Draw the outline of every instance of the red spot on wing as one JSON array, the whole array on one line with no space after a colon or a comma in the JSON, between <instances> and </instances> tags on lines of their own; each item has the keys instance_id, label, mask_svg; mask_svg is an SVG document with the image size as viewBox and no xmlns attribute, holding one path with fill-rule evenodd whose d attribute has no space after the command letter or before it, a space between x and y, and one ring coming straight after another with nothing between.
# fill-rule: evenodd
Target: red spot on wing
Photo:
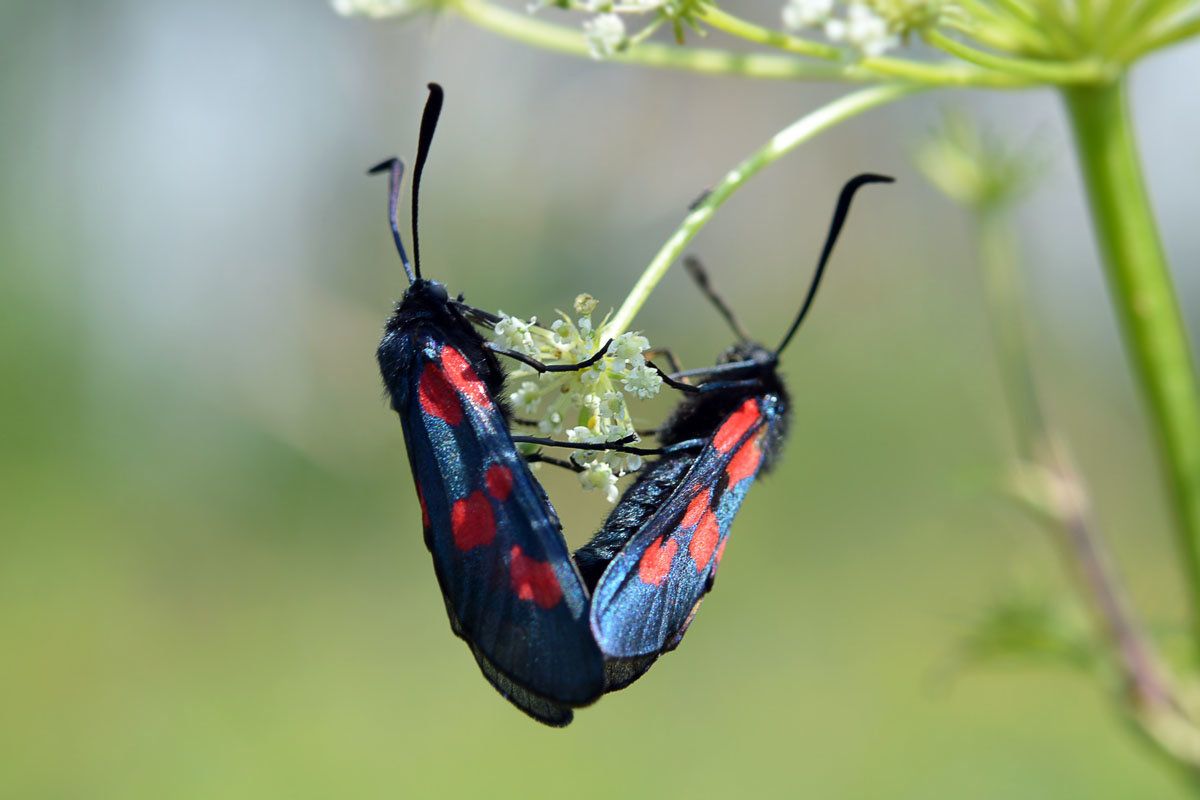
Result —
<instances>
[{"instance_id":1,"label":"red spot on wing","mask_svg":"<svg viewBox=\"0 0 1200 800\"><path fill-rule=\"evenodd\" d=\"M708 565L720 538L720 532L718 520L712 512L708 511L702 517L691 539L689 546L689 552L696 564L697 572L702 572Z\"/></svg>"},{"instance_id":2,"label":"red spot on wing","mask_svg":"<svg viewBox=\"0 0 1200 800\"><path fill-rule=\"evenodd\" d=\"M699 493L689 504L678 526L681 529L686 529L694 526L708 509L711 501L712 492L711 488ZM699 490L701 486L697 485L693 490Z\"/></svg>"},{"instance_id":3,"label":"red spot on wing","mask_svg":"<svg viewBox=\"0 0 1200 800\"><path fill-rule=\"evenodd\" d=\"M449 382L474 405L486 409L492 409L492 403L485 386L467 360L456 350L448 345L444 345L441 351L442 364Z\"/></svg>"},{"instance_id":4,"label":"red spot on wing","mask_svg":"<svg viewBox=\"0 0 1200 800\"><path fill-rule=\"evenodd\" d=\"M727 452L735 446L742 437L760 417L758 401L752 398L747 400L723 422L714 437L713 444L716 449L723 453Z\"/></svg>"},{"instance_id":5,"label":"red spot on wing","mask_svg":"<svg viewBox=\"0 0 1200 800\"><path fill-rule=\"evenodd\" d=\"M525 556L519 546L514 545L511 551L510 568L512 587L520 599L532 601L542 609L550 609L559 603L562 597L562 590L557 577L550 563L541 561Z\"/></svg>"},{"instance_id":6,"label":"red spot on wing","mask_svg":"<svg viewBox=\"0 0 1200 800\"><path fill-rule=\"evenodd\" d=\"M638 571L639 577L643 583L656 586L660 585L670 571L671 563L679 545L675 539L670 539L663 543L663 539L659 536L644 552L639 562Z\"/></svg>"},{"instance_id":7,"label":"red spot on wing","mask_svg":"<svg viewBox=\"0 0 1200 800\"><path fill-rule=\"evenodd\" d=\"M430 363L425 366L419 381L418 392L421 405L425 413L438 417L452 426L457 426L462 420L463 414L461 404L453 388L439 369L434 364Z\"/></svg>"},{"instance_id":8,"label":"red spot on wing","mask_svg":"<svg viewBox=\"0 0 1200 800\"><path fill-rule=\"evenodd\" d=\"M477 546L489 544L494 538L496 531L495 518L491 504L484 492L477 490L464 499L456 500L452 506L451 515L452 531L456 547L461 550L465 551Z\"/></svg>"},{"instance_id":9,"label":"red spot on wing","mask_svg":"<svg viewBox=\"0 0 1200 800\"><path fill-rule=\"evenodd\" d=\"M717 550L715 555L715 559L718 565L721 561L728 538L727 538L721 542Z\"/></svg>"},{"instance_id":10,"label":"red spot on wing","mask_svg":"<svg viewBox=\"0 0 1200 800\"><path fill-rule=\"evenodd\" d=\"M417 489L418 497L422 513L422 520L424 528L428 528L431 526L431 522L425 500L423 496L423 492L418 484Z\"/></svg>"},{"instance_id":11,"label":"red spot on wing","mask_svg":"<svg viewBox=\"0 0 1200 800\"><path fill-rule=\"evenodd\" d=\"M488 468L485 477L485 482L489 494L497 500L502 502L508 498L513 486L513 475L510 469L503 465L495 464Z\"/></svg>"},{"instance_id":12,"label":"red spot on wing","mask_svg":"<svg viewBox=\"0 0 1200 800\"><path fill-rule=\"evenodd\" d=\"M762 456L762 452L759 442L761 437L755 437L740 448L730 461L726 468L729 479L728 485L732 487L741 481L754 475L759 466Z\"/></svg>"}]
</instances>

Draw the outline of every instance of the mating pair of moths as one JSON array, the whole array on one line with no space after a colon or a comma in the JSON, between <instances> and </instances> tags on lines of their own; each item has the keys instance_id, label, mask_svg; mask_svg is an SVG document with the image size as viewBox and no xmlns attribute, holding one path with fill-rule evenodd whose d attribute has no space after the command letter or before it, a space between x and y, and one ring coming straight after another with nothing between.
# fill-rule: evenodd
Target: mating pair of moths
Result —
<instances>
[{"instance_id":1,"label":"mating pair of moths","mask_svg":"<svg viewBox=\"0 0 1200 800\"><path fill-rule=\"evenodd\" d=\"M559 727L572 721L572 711L634 681L662 654L676 648L717 571L731 523L752 481L777 457L788 420L788 397L776 370L778 358L806 314L856 188L866 183L891 181L883 176L860 174L843 188L811 287L798 315L778 348L771 350L748 340L735 325L740 341L725 352L716 366L664 376L665 383L683 393L683 401L656 433L660 446L652 450L610 446L660 456L644 466L593 540L571 557L556 513L509 432L510 414L502 398L505 378L496 355L513 355L484 340L473 324L492 325L498 318L451 299L443 285L421 277L417 219L419 183L442 104L442 88L430 83L413 179L412 228L415 274L401 243L397 213L403 162L392 158L371 171L390 171L389 221L410 284L387 324L377 355L392 406L400 417L423 517L424 531L454 633L467 642L486 677L505 698L534 718ZM579 365L536 365L538 370L569 371L588 366L604 355L606 347ZM692 273L707 292L703 274L693 266ZM545 441L541 443L579 449L581 445ZM721 312L733 322L726 308L709 292Z\"/></svg>"}]
</instances>

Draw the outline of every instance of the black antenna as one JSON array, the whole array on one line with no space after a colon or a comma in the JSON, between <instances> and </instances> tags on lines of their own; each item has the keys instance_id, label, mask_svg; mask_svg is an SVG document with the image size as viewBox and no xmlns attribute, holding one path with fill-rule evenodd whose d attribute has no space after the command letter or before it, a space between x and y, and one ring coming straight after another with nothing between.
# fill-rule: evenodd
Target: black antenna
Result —
<instances>
[{"instance_id":1,"label":"black antenna","mask_svg":"<svg viewBox=\"0 0 1200 800\"><path fill-rule=\"evenodd\" d=\"M706 271L699 260L693 256L687 256L684 262L684 267L697 285L731 327L740 341L749 341L750 338L729 307L716 291L712 285Z\"/></svg>"},{"instance_id":2,"label":"black antenna","mask_svg":"<svg viewBox=\"0 0 1200 800\"><path fill-rule=\"evenodd\" d=\"M428 83L430 93L425 106L420 127L419 140L413 179L412 202L412 230L415 268L417 278L421 278L418 224L418 202L420 181L443 103L444 93L442 87L436 83Z\"/></svg>"},{"instance_id":3,"label":"black antenna","mask_svg":"<svg viewBox=\"0 0 1200 800\"><path fill-rule=\"evenodd\" d=\"M390 170L389 181L389 191L388 216L395 244L400 256L406 274L411 284L414 279L414 274L403 245L399 228L398 205L404 167L403 161L398 158L393 157L369 169L367 174L374 174Z\"/></svg>"},{"instance_id":4,"label":"black antenna","mask_svg":"<svg viewBox=\"0 0 1200 800\"><path fill-rule=\"evenodd\" d=\"M775 352L776 358L789 343L804 319L811 306L829 258L846 219L853 196L861 186L871 183L891 183L895 180L888 176L868 173L864 173L853 178L844 185L839 196L827 236L812 280L806 296L798 315Z\"/></svg>"}]
</instances>

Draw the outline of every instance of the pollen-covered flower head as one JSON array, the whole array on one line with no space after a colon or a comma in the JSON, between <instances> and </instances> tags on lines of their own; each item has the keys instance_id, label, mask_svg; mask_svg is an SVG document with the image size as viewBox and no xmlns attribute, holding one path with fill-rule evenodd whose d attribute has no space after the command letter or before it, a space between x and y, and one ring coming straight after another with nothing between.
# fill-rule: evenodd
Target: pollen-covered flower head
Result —
<instances>
[{"instance_id":1,"label":"pollen-covered flower head","mask_svg":"<svg viewBox=\"0 0 1200 800\"><path fill-rule=\"evenodd\" d=\"M530 366L518 365L511 373L509 400L521 418L543 435L553 435L573 443L600 444L639 439L628 406L629 395L641 400L656 396L663 384L660 375L646 362L645 353L650 347L649 339L637 332L624 332L612 338L606 330L607 317L598 324L591 319L599 303L590 295L582 294L575 298L573 316L563 313L548 327L501 313L492 333L496 343L548 364L575 364L588 360L611 338L606 354L587 368L569 371L539 373ZM573 450L570 460L584 469L580 479L585 488L601 488L610 501L616 501L615 481L620 476L641 467L640 456L607 450Z\"/></svg>"}]
</instances>

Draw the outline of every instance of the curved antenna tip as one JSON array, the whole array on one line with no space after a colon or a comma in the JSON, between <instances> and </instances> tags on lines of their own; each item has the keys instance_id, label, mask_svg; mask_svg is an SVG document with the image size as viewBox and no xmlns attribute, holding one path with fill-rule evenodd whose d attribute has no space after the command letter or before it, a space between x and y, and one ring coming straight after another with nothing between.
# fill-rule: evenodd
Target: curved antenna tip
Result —
<instances>
[{"instance_id":1,"label":"curved antenna tip","mask_svg":"<svg viewBox=\"0 0 1200 800\"><path fill-rule=\"evenodd\" d=\"M388 171L390 171L395 163L400 162L402 166L403 164L402 160L397 157L392 157L383 161L368 169L366 174L370 175Z\"/></svg>"},{"instance_id":2,"label":"curved antenna tip","mask_svg":"<svg viewBox=\"0 0 1200 800\"><path fill-rule=\"evenodd\" d=\"M399 227L398 209L401 185L405 164L400 158L392 157L381 162L367 171L369 175L389 172L388 217L395 245L410 283L414 281L414 274L403 245Z\"/></svg>"},{"instance_id":3,"label":"curved antenna tip","mask_svg":"<svg viewBox=\"0 0 1200 800\"><path fill-rule=\"evenodd\" d=\"M835 209L817 265L807 293L800 310L775 352L777 358L791 341L810 309L830 257L847 217L852 199L859 188L869 183L893 183L895 178L875 173L862 173L848 180L840 191Z\"/></svg>"}]
</instances>

